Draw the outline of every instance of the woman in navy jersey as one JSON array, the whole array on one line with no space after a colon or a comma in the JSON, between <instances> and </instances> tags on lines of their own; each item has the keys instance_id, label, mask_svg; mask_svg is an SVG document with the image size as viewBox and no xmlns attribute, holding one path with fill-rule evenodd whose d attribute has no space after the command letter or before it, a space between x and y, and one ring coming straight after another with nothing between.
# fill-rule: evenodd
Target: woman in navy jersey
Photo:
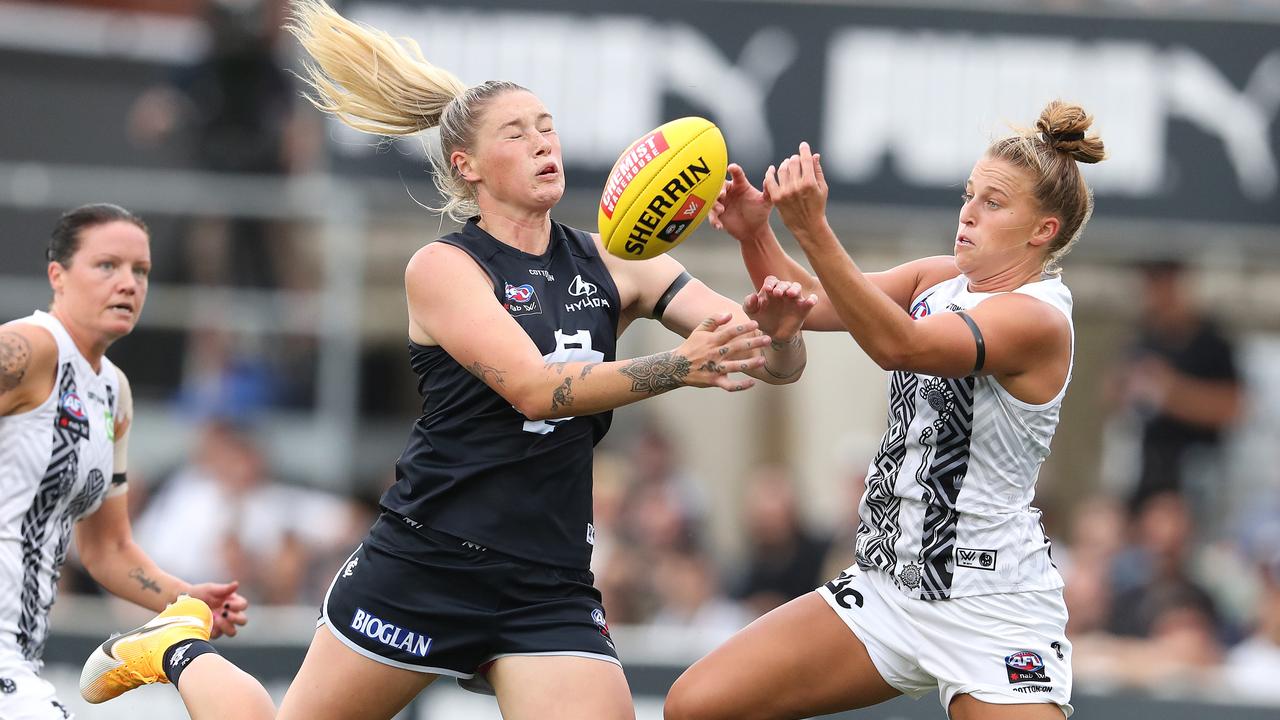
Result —
<instances>
[{"instance_id":1,"label":"woman in navy jersey","mask_svg":"<svg viewBox=\"0 0 1280 720\"><path fill-rule=\"evenodd\" d=\"M457 677L464 687L495 694L505 718L632 718L635 712L589 567L592 544L591 473L593 448L608 429L612 409L684 386L745 390L758 378L780 385L797 379L806 361L799 328L817 297L801 296L799 286L781 282L737 305L692 279L672 257L625 261L604 253L598 236L555 222L550 213L565 192L560 144L550 112L533 93L513 83L493 81L471 88L380 31L351 23L317 0L295 2L293 31L317 63L308 73L316 105L360 131L403 136L438 127L442 152L434 161L447 215L466 220L463 228L419 249L406 268L409 353L424 402L377 523L334 578L309 653L280 710L281 718L391 718L440 675ZM196 636L153 642L146 654L168 674L195 715L258 717L231 695L199 700L229 665ZM670 351L618 361L615 339L633 320L654 318L686 339ZM105 651L86 666L85 696L100 701L125 691L147 673L119 673Z\"/></svg>"},{"instance_id":2,"label":"woman in navy jersey","mask_svg":"<svg viewBox=\"0 0 1280 720\"><path fill-rule=\"evenodd\" d=\"M133 540L127 509L127 444L134 407L126 375L105 356L109 346L134 329L145 302L151 261L148 230L140 218L113 204L80 206L62 215L49 238L47 275L54 295L49 309L0 325L0 554L0 717L12 720L60 720L67 717L52 685L39 676L60 571L73 539L81 561L91 576L111 594L157 611L184 592L196 598L193 602L218 610L214 632L232 635L245 621L246 602L233 583L190 584L163 571Z\"/></svg>"},{"instance_id":3,"label":"woman in navy jersey","mask_svg":"<svg viewBox=\"0 0 1280 720\"><path fill-rule=\"evenodd\" d=\"M769 613L690 668L673 686L664 709L667 720L790 720L863 707L903 694L917 698L935 692L953 720L1058 720L1071 714L1071 662L1061 578L1050 558L1049 543L1032 502L1040 465L1047 456L1071 373L1074 344L1070 295L1057 266L1081 233L1092 211L1092 197L1077 164L1105 158L1099 137L1086 135L1092 119L1080 107L1054 101L1043 110L1034 128L994 141L973 167L965 186L952 255L920 259L880 273L863 273L841 245L826 220L827 189L820 160L807 145L765 176L763 193L751 186L736 165L711 219L739 240L749 273L768 290L775 274L796 277L821 299L804 324L807 329L847 332L889 376L889 427L868 473L859 513L855 564L826 585ZM818 274L814 279L785 254L766 222L774 204Z\"/></svg>"}]
</instances>

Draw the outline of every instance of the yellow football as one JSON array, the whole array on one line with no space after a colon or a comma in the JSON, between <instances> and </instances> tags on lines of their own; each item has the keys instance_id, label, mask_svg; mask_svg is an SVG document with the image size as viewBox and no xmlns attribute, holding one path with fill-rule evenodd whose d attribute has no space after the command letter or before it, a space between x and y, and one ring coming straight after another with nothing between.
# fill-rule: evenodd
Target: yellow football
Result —
<instances>
[{"instance_id":1,"label":"yellow football","mask_svg":"<svg viewBox=\"0 0 1280 720\"><path fill-rule=\"evenodd\" d=\"M602 193L598 215L598 228L604 245L611 254L627 259L647 259L668 251L689 236L707 215L722 188L727 168L727 151L721 131L711 121L698 117L685 117L667 123L648 133L628 147L615 164Z\"/></svg>"}]
</instances>

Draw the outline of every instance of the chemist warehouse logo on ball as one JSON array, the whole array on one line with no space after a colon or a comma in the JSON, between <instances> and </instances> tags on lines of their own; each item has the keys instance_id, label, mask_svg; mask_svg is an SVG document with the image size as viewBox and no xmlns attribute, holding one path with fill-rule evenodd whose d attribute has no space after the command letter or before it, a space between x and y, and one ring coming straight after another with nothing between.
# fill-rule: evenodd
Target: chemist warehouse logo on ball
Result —
<instances>
[{"instance_id":1,"label":"chemist warehouse logo on ball","mask_svg":"<svg viewBox=\"0 0 1280 720\"><path fill-rule=\"evenodd\" d=\"M386 645L420 657L426 657L433 639L423 634L414 632L385 621L358 608L349 627L358 633Z\"/></svg>"},{"instance_id":2,"label":"chemist warehouse logo on ball","mask_svg":"<svg viewBox=\"0 0 1280 720\"><path fill-rule=\"evenodd\" d=\"M601 209L608 218L612 219L618 201L632 180L654 159L669 149L669 145L662 132L654 132L638 140L619 160L607 182L601 200Z\"/></svg>"}]
</instances>

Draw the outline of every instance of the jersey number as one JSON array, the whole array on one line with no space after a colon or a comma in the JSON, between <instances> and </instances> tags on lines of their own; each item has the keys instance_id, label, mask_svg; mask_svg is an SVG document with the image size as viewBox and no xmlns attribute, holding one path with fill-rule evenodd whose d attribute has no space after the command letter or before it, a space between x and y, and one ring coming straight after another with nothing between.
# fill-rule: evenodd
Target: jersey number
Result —
<instances>
[{"instance_id":1,"label":"jersey number","mask_svg":"<svg viewBox=\"0 0 1280 720\"><path fill-rule=\"evenodd\" d=\"M552 352L542 357L547 364L566 362L601 362L605 359L603 353L593 349L590 330L579 330L572 334L567 334L557 329L555 335L557 348ZM553 432L558 424L574 418L566 417L556 419L533 421L524 421L523 431L538 434L547 434Z\"/></svg>"}]
</instances>

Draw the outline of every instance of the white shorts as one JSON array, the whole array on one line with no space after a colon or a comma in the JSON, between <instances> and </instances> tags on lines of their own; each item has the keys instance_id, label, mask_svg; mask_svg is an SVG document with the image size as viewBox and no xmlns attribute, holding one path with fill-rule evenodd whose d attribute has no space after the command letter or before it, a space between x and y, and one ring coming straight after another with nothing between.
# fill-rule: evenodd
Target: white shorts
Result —
<instances>
[{"instance_id":1,"label":"white shorts","mask_svg":"<svg viewBox=\"0 0 1280 720\"><path fill-rule=\"evenodd\" d=\"M66 720L75 716L58 701L54 686L36 674L27 663L20 661L0 660L0 720Z\"/></svg>"},{"instance_id":2,"label":"white shorts","mask_svg":"<svg viewBox=\"0 0 1280 720\"><path fill-rule=\"evenodd\" d=\"M930 602L905 596L882 572L861 570L854 565L817 591L866 647L884 681L915 700L935 689L945 710L958 694L969 694L979 701L996 704L1057 703L1068 718L1072 713L1070 644L1065 635L1067 612L1061 589L973 596Z\"/></svg>"}]
</instances>

